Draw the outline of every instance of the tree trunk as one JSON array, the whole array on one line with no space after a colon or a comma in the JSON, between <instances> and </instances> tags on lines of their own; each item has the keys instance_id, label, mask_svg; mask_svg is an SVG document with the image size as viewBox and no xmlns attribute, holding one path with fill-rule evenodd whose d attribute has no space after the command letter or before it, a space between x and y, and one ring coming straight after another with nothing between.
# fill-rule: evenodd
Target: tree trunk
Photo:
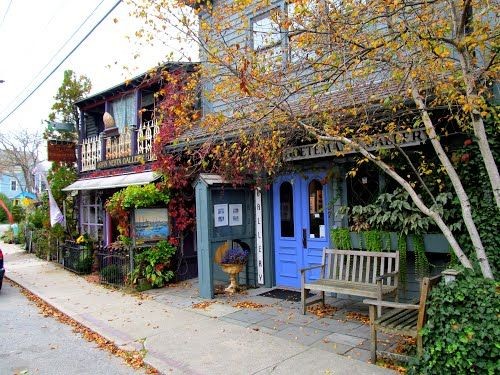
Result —
<instances>
[{"instance_id":1,"label":"tree trunk","mask_svg":"<svg viewBox=\"0 0 500 375\"><path fill-rule=\"evenodd\" d=\"M490 147L488 141L482 117L474 105L480 99L475 88L474 79L470 72L471 68L469 63L470 57L465 55L468 51L459 51L459 59L461 64L463 79L465 85L467 101L471 106L471 120L475 136L488 174L494 198L498 209L500 209L500 175Z\"/></svg>"},{"instance_id":2,"label":"tree trunk","mask_svg":"<svg viewBox=\"0 0 500 375\"><path fill-rule=\"evenodd\" d=\"M465 190L457 173L443 149L435 131L434 126L426 109L426 107L414 83L411 80L412 90L412 96L418 108L421 112L421 116L431 143L438 157L446 171L451 181L457 196L459 200L462 212L462 216L473 245L483 276L487 278L493 279L493 275L479 234L476 226L473 220L469 198Z\"/></svg>"}]
</instances>

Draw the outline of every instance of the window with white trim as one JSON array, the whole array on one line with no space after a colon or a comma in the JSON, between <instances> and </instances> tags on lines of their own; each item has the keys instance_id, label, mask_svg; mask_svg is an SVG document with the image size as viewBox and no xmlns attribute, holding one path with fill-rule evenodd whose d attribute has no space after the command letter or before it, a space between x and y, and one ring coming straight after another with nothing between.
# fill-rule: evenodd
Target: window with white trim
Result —
<instances>
[{"instance_id":1,"label":"window with white trim","mask_svg":"<svg viewBox=\"0 0 500 375\"><path fill-rule=\"evenodd\" d=\"M82 194L80 217L81 233L87 233L91 239L98 241L102 241L103 235L103 212L101 198L94 192L86 192Z\"/></svg>"},{"instance_id":2,"label":"window with white trim","mask_svg":"<svg viewBox=\"0 0 500 375\"><path fill-rule=\"evenodd\" d=\"M17 191L18 187L17 180L11 180L10 183L10 187L11 191Z\"/></svg>"},{"instance_id":3,"label":"window with white trim","mask_svg":"<svg viewBox=\"0 0 500 375\"><path fill-rule=\"evenodd\" d=\"M253 50L257 52L260 58L262 58L262 62L268 62L272 65L279 66L283 61L283 38L284 32L281 28L279 22L279 15L281 12L281 8L274 8L255 17L251 21L252 45Z\"/></svg>"}]
</instances>

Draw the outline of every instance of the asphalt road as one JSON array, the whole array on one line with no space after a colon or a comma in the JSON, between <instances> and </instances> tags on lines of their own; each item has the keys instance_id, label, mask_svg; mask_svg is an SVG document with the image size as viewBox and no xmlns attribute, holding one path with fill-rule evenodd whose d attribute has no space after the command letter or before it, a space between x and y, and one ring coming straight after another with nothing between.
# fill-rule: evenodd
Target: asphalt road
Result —
<instances>
[{"instance_id":1,"label":"asphalt road","mask_svg":"<svg viewBox=\"0 0 500 375\"><path fill-rule=\"evenodd\" d=\"M88 342L73 332L70 326L61 323L50 317L43 317L36 306L24 297L17 288L5 279L0 294L0 374L38 375L105 374L143 374L143 371L136 371L129 367L119 358L112 356L108 352L98 349L94 343Z\"/></svg>"}]
</instances>

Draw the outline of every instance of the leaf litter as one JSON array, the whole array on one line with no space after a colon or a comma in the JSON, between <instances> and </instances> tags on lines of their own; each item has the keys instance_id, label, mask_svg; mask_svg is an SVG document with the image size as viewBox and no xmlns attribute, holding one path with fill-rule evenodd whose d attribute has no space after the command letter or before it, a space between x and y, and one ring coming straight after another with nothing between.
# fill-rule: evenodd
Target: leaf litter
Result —
<instances>
[{"instance_id":1,"label":"leaf litter","mask_svg":"<svg viewBox=\"0 0 500 375\"><path fill-rule=\"evenodd\" d=\"M146 374L158 374L159 372L154 368L148 365L143 361L146 354L146 350L134 351L129 351L121 349L113 342L105 338L99 334L91 330L65 314L61 312L37 296L20 286L19 287L21 292L25 297L36 305L40 312L45 317L51 317L62 323L72 327L73 332L80 334L87 342L95 342L100 349L105 350L114 355L120 358L130 367L137 369L141 368L145 370Z\"/></svg>"}]
</instances>

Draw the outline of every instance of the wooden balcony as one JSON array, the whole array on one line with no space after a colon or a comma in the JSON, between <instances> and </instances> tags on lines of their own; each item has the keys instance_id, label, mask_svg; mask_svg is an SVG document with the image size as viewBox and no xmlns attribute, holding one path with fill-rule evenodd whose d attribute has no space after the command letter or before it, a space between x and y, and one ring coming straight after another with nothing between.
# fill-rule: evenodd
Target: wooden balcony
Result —
<instances>
[{"instance_id":1,"label":"wooden balcony","mask_svg":"<svg viewBox=\"0 0 500 375\"><path fill-rule=\"evenodd\" d=\"M84 139L81 144L81 170L82 172L108 168L121 165L133 164L139 162L146 162L156 160L153 151L153 146L155 138L159 131L159 127L155 119L141 124L136 128L126 127L122 133L106 137L105 133Z\"/></svg>"}]
</instances>

